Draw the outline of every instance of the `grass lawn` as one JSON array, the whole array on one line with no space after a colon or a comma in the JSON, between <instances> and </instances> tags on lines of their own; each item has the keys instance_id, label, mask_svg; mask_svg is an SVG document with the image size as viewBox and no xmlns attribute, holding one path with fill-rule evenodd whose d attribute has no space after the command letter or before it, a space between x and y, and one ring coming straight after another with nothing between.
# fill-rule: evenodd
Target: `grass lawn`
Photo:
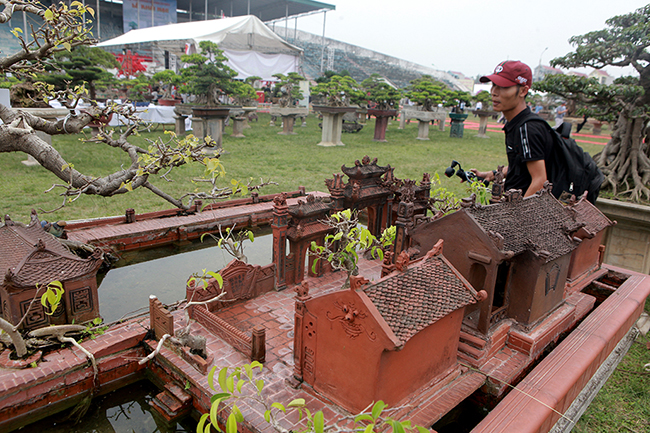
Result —
<instances>
[{"instance_id":1,"label":"grass lawn","mask_svg":"<svg viewBox=\"0 0 650 433\"><path fill-rule=\"evenodd\" d=\"M351 166L366 155L378 159L378 165L392 165L397 177L420 180L424 172L441 175L441 185L462 197L466 195L466 188L457 178L447 179L443 173L453 159L459 161L464 169L475 168L489 170L506 163L503 134L498 125L488 127L490 139L476 138L478 119L469 114L463 139L450 138L448 128L443 133L436 127L430 127L429 141L417 141L417 122L407 124L405 130L399 130L397 120L389 125L386 135L387 143L372 142L374 120L369 121L360 133L342 135L346 147L317 147L321 134L316 117L309 116L306 127L295 126L296 136L277 135L281 128L269 126L269 115L259 113L259 121L244 131L246 138L231 138L232 128L226 128L223 146L228 153L221 157L227 171L226 186L232 178L244 181L250 178L276 181L281 185L264 189L261 194L298 189L302 185L309 191L316 190L327 191L323 180L339 172L341 165ZM646 338L640 338L574 429L578 432L610 432L616 430L635 432L650 432L650 375L641 369L649 360ZM56 192L43 193L58 180L40 166L28 167L21 163L25 154L0 154L0 169L3 175L0 187L2 213L10 215L14 220L28 222L31 208L48 210L56 208L62 203ZM70 220L124 214L125 209L133 207L137 213L170 208L170 204L144 190L137 191L111 198L83 197L50 215L40 214L42 220ZM80 142L81 135L53 138L53 145L83 173L99 176L112 172L130 163L122 152L100 144ZM171 175L172 183L157 178L154 182L175 196L198 187L191 180L202 172L196 167L183 167ZM578 143L592 155L600 151L606 142L606 138L592 137L585 138L575 137L590 143ZM154 139L161 134L148 133L132 140L145 145L145 139ZM645 310L650 312L650 301Z\"/></svg>"}]
</instances>

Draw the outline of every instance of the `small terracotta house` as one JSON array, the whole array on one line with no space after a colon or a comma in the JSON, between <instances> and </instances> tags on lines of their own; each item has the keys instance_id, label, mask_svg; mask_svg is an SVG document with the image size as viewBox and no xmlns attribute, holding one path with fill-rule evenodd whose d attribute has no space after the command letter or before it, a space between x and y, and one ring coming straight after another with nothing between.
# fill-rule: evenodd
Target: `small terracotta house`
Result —
<instances>
[{"instance_id":1,"label":"small terracotta house","mask_svg":"<svg viewBox=\"0 0 650 433\"><path fill-rule=\"evenodd\" d=\"M442 247L442 241L421 260L410 264L398 259L398 270L372 284L361 277L351 277L351 289L338 291L311 299L307 292L299 293L296 310L294 356L296 369L294 376L312 386L314 390L353 413L361 411L374 401L382 400L393 407L424 386L442 380L458 369L457 354L460 330L465 306L479 301L485 293L477 293L441 253Z\"/></svg>"},{"instance_id":2,"label":"small terracotta house","mask_svg":"<svg viewBox=\"0 0 650 433\"><path fill-rule=\"evenodd\" d=\"M575 236L583 240L573 253L571 259L567 278L570 283L574 284L586 275L600 267L604 256L604 248L603 244L606 228L616 224L599 211L597 207L592 204L584 196L572 206L568 208L577 222L583 224L583 227L577 232Z\"/></svg>"},{"instance_id":3,"label":"small terracotta house","mask_svg":"<svg viewBox=\"0 0 650 433\"><path fill-rule=\"evenodd\" d=\"M520 191L511 191L505 194L503 202L485 206L467 202L462 209L439 219L419 225L412 231L410 246L423 252L442 238L445 242L445 254L460 273L478 290L484 289L488 295L487 301L477 306L468 308L466 324L486 335L491 326L506 318L510 318L526 328L533 326L537 321L561 304L572 252L581 242L574 236L585 224L575 220L559 201L545 189L524 199Z\"/></svg>"},{"instance_id":4,"label":"small terracotta house","mask_svg":"<svg viewBox=\"0 0 650 433\"><path fill-rule=\"evenodd\" d=\"M31 330L51 324L82 323L93 319L99 316L99 305L96 275L103 259L101 250L97 248L89 259L83 259L71 253L50 234L43 230L35 212L33 212L30 224L26 226L14 222L6 215L4 225L0 227L0 268L3 278L0 288L0 302L2 306L2 317L16 325L29 310L22 327ZM30 309L29 306L36 293L36 285L48 284L56 280L60 281L65 291L60 307L51 315L47 315L40 301L34 302Z\"/></svg>"}]
</instances>

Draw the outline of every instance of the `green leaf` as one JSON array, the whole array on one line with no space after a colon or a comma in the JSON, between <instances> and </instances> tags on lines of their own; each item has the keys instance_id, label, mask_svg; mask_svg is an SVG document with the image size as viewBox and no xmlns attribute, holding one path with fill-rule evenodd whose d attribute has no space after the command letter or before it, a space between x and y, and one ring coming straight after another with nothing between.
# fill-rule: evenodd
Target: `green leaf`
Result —
<instances>
[{"instance_id":1,"label":"green leaf","mask_svg":"<svg viewBox=\"0 0 650 433\"><path fill-rule=\"evenodd\" d=\"M226 381L227 391L229 391L231 393L235 392L234 391L234 375L231 375L227 377Z\"/></svg>"},{"instance_id":2,"label":"green leaf","mask_svg":"<svg viewBox=\"0 0 650 433\"><path fill-rule=\"evenodd\" d=\"M367 425L364 431L364 433L372 433L374 429L375 425L376 424L372 423L368 425Z\"/></svg>"},{"instance_id":3,"label":"green leaf","mask_svg":"<svg viewBox=\"0 0 650 433\"><path fill-rule=\"evenodd\" d=\"M322 411L318 411L313 415L314 429L315 433L323 433L324 431L324 416Z\"/></svg>"},{"instance_id":4,"label":"green leaf","mask_svg":"<svg viewBox=\"0 0 650 433\"><path fill-rule=\"evenodd\" d=\"M209 417L210 415L210 423L214 426L218 428L218 413L219 405L221 401L221 399L216 399L212 404L210 410Z\"/></svg>"},{"instance_id":5,"label":"green leaf","mask_svg":"<svg viewBox=\"0 0 650 433\"><path fill-rule=\"evenodd\" d=\"M357 416L356 416L354 420L355 423L357 423L361 421L374 421L374 419L368 414L361 414Z\"/></svg>"},{"instance_id":6,"label":"green leaf","mask_svg":"<svg viewBox=\"0 0 650 433\"><path fill-rule=\"evenodd\" d=\"M202 414L196 428L197 432L203 432L204 430L204 426L206 422L210 415L208 414Z\"/></svg>"},{"instance_id":7,"label":"green leaf","mask_svg":"<svg viewBox=\"0 0 650 433\"><path fill-rule=\"evenodd\" d=\"M419 433L430 433L430 430L424 427L417 425L415 428L417 429Z\"/></svg>"},{"instance_id":8,"label":"green leaf","mask_svg":"<svg viewBox=\"0 0 650 433\"><path fill-rule=\"evenodd\" d=\"M214 385L214 374L216 370L217 366L213 366L210 371L207 378L209 386L213 391L215 390Z\"/></svg>"},{"instance_id":9,"label":"green leaf","mask_svg":"<svg viewBox=\"0 0 650 433\"><path fill-rule=\"evenodd\" d=\"M264 386L264 381L260 379L256 382L256 386L259 394L261 393Z\"/></svg>"},{"instance_id":10,"label":"green leaf","mask_svg":"<svg viewBox=\"0 0 650 433\"><path fill-rule=\"evenodd\" d=\"M254 242L254 236L252 232L250 231L248 231L247 233L248 235L248 239L251 241L249 242Z\"/></svg>"},{"instance_id":11,"label":"green leaf","mask_svg":"<svg viewBox=\"0 0 650 433\"><path fill-rule=\"evenodd\" d=\"M270 424L270 418L271 412L270 410L266 410L264 413L264 418L268 424L269 422Z\"/></svg>"},{"instance_id":12,"label":"green leaf","mask_svg":"<svg viewBox=\"0 0 650 433\"><path fill-rule=\"evenodd\" d=\"M393 428L393 432L396 433L405 433L404 430L404 429L401 423L397 421L392 421L391 424Z\"/></svg>"},{"instance_id":13,"label":"green leaf","mask_svg":"<svg viewBox=\"0 0 650 433\"><path fill-rule=\"evenodd\" d=\"M384 401L378 400L374 405L371 412L372 413L372 417L375 421L381 414L381 413L387 405L383 402Z\"/></svg>"},{"instance_id":14,"label":"green leaf","mask_svg":"<svg viewBox=\"0 0 650 433\"><path fill-rule=\"evenodd\" d=\"M215 394L210 398L211 404L218 400L224 400L232 396L228 393L218 393L216 394Z\"/></svg>"},{"instance_id":15,"label":"green leaf","mask_svg":"<svg viewBox=\"0 0 650 433\"><path fill-rule=\"evenodd\" d=\"M230 413L227 420L226 427L226 433L237 433L237 423L236 416L232 413Z\"/></svg>"},{"instance_id":16,"label":"green leaf","mask_svg":"<svg viewBox=\"0 0 650 433\"><path fill-rule=\"evenodd\" d=\"M218 381L222 391L226 392L228 389L226 385L226 382L228 367L225 367L220 370L218 378Z\"/></svg>"},{"instance_id":17,"label":"green leaf","mask_svg":"<svg viewBox=\"0 0 650 433\"><path fill-rule=\"evenodd\" d=\"M304 407L305 405L305 399L301 398L299 398L291 401L287 406L288 407Z\"/></svg>"},{"instance_id":18,"label":"green leaf","mask_svg":"<svg viewBox=\"0 0 650 433\"><path fill-rule=\"evenodd\" d=\"M237 422L243 422L244 420L243 414L237 406L236 404L233 404L232 413L233 414L235 415L235 418Z\"/></svg>"},{"instance_id":19,"label":"green leaf","mask_svg":"<svg viewBox=\"0 0 650 433\"><path fill-rule=\"evenodd\" d=\"M237 383L237 390L241 395L241 390L246 381L243 380L239 380Z\"/></svg>"},{"instance_id":20,"label":"green leaf","mask_svg":"<svg viewBox=\"0 0 650 433\"><path fill-rule=\"evenodd\" d=\"M272 409L273 408L275 408L283 412L284 413L286 413L286 409L285 408L282 404L278 402L275 402L271 404Z\"/></svg>"}]
</instances>

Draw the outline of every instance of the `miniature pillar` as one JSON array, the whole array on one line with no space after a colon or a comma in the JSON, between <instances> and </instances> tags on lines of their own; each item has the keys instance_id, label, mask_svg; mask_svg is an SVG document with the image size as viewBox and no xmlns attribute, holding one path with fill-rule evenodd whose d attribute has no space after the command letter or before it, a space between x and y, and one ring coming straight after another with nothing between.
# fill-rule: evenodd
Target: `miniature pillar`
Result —
<instances>
[{"instance_id":1,"label":"miniature pillar","mask_svg":"<svg viewBox=\"0 0 650 433\"><path fill-rule=\"evenodd\" d=\"M295 307L294 332L294 369L293 378L289 379L289 383L295 388L303 381L302 368L304 359L303 340L303 324L304 316L306 311L305 302L310 299L308 283L303 281L301 285L296 288L297 293Z\"/></svg>"},{"instance_id":2,"label":"miniature pillar","mask_svg":"<svg viewBox=\"0 0 650 433\"><path fill-rule=\"evenodd\" d=\"M265 363L265 333L266 329L260 325L256 325L253 329L252 333L251 348L251 361L257 361L261 363Z\"/></svg>"},{"instance_id":3,"label":"miniature pillar","mask_svg":"<svg viewBox=\"0 0 650 433\"><path fill-rule=\"evenodd\" d=\"M398 215L396 223L396 234L395 243L394 258L398 257L400 253L408 248L408 239L407 232L413 227L414 204L411 202L405 202L401 201L398 206Z\"/></svg>"},{"instance_id":4,"label":"miniature pillar","mask_svg":"<svg viewBox=\"0 0 650 433\"><path fill-rule=\"evenodd\" d=\"M154 331L157 339L161 339L163 335L168 334L172 336L174 335L174 328L173 317L169 311L164 308L162 304L155 295L150 295L149 299L150 313L150 326Z\"/></svg>"},{"instance_id":5,"label":"miniature pillar","mask_svg":"<svg viewBox=\"0 0 650 433\"><path fill-rule=\"evenodd\" d=\"M273 233L273 261L276 266L275 281L276 285L276 289L280 290L286 288L286 248L288 221L288 207L286 203L286 194L283 193L275 197L274 202L272 227Z\"/></svg>"}]
</instances>

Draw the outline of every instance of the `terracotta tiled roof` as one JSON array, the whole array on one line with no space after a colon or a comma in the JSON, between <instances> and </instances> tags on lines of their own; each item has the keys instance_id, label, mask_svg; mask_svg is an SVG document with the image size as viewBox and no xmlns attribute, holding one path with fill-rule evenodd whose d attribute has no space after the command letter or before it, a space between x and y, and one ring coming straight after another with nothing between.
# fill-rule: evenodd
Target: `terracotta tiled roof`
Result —
<instances>
[{"instance_id":1,"label":"terracotta tiled roof","mask_svg":"<svg viewBox=\"0 0 650 433\"><path fill-rule=\"evenodd\" d=\"M578 245L566 234L566 229L577 225L563 207L563 205L546 191L517 201L499 203L487 206L474 206L465 209L486 232L492 231L503 236L504 244L503 251L512 251L516 255L528 250L538 253L547 251L546 262L555 259L573 251Z\"/></svg>"},{"instance_id":2,"label":"terracotta tiled roof","mask_svg":"<svg viewBox=\"0 0 650 433\"><path fill-rule=\"evenodd\" d=\"M67 280L80 277L97 270L102 262L101 256L97 255L87 259L83 259L71 253L58 241L50 234L43 230L37 218L34 217L28 226L14 223L8 218L5 225L0 226L0 247L3 251L0 255L0 276L4 279L7 275L7 270L11 271L11 282L14 287L32 287L37 283L41 284L48 283L54 280Z\"/></svg>"},{"instance_id":3,"label":"terracotta tiled roof","mask_svg":"<svg viewBox=\"0 0 650 433\"><path fill-rule=\"evenodd\" d=\"M425 259L418 263L413 265L403 273L396 274L364 289L365 294L369 297L393 332L400 341L405 342L420 331L454 311L476 301L472 292L439 254Z\"/></svg>"},{"instance_id":4,"label":"terracotta tiled roof","mask_svg":"<svg viewBox=\"0 0 650 433\"><path fill-rule=\"evenodd\" d=\"M585 224L585 229L592 233L597 233L614 224L611 220L604 215L599 209L584 198L582 198L572 207L576 212L575 216L577 222Z\"/></svg>"}]
</instances>

